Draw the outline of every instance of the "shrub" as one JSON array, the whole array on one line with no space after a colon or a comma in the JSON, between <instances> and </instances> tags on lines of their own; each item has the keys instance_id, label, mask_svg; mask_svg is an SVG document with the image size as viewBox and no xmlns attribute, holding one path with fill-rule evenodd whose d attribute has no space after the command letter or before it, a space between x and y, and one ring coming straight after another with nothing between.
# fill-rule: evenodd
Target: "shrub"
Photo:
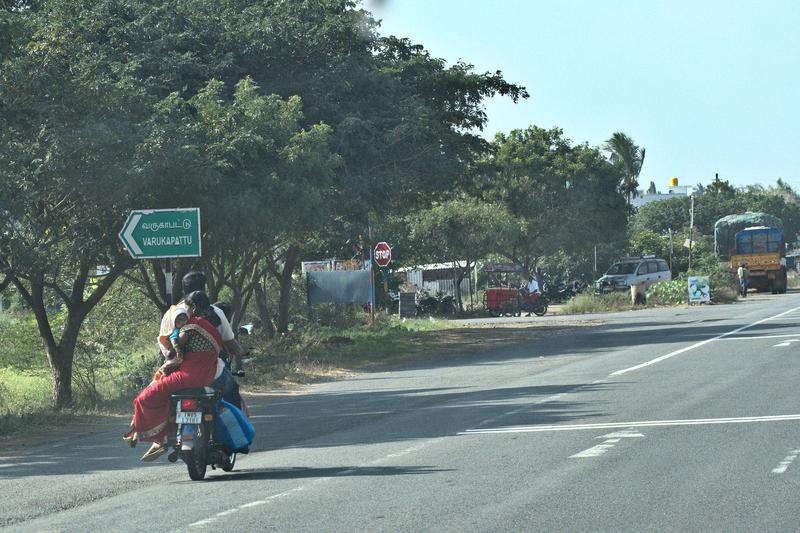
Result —
<instances>
[{"instance_id":1,"label":"shrub","mask_svg":"<svg viewBox=\"0 0 800 533\"><path fill-rule=\"evenodd\" d=\"M652 285L648 288L646 296L648 304L657 305L676 305L687 302L688 296L687 279L678 277L680 278L670 281L663 281Z\"/></svg>"},{"instance_id":2,"label":"shrub","mask_svg":"<svg viewBox=\"0 0 800 533\"><path fill-rule=\"evenodd\" d=\"M630 293L626 291L600 295L589 293L583 293L579 294L567 302L562 309L562 312L566 314L577 314L601 312L628 310L632 309L630 298Z\"/></svg>"}]
</instances>

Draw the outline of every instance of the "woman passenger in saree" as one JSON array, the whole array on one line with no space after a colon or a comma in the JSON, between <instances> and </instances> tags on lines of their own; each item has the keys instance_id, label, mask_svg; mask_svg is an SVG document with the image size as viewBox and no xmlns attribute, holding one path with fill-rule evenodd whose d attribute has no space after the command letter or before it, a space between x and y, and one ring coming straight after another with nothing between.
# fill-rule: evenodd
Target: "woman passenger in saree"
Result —
<instances>
[{"instance_id":1,"label":"woman passenger in saree","mask_svg":"<svg viewBox=\"0 0 800 533\"><path fill-rule=\"evenodd\" d=\"M182 389L208 386L212 384L217 368L217 361L222 341L216 326L219 319L211 308L207 295L201 291L196 291L189 294L185 299L190 319L180 330L178 341L179 348L175 357L165 362L156 374L156 379L147 386L134 400L134 415L130 430L123 438L131 447L135 447L138 440L154 443L141 460L152 461L167 451L167 435L175 426L169 423L170 405L170 395Z\"/></svg>"}]
</instances>

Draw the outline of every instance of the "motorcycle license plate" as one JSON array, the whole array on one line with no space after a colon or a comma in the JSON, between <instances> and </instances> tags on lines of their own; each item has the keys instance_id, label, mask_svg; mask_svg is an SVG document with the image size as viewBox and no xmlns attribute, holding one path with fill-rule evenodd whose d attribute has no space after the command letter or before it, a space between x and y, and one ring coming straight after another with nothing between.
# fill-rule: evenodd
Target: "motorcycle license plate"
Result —
<instances>
[{"instance_id":1,"label":"motorcycle license plate","mask_svg":"<svg viewBox=\"0 0 800 533\"><path fill-rule=\"evenodd\" d=\"M176 413L176 424L200 424L202 420L202 412L197 411L190 411L188 412L180 412Z\"/></svg>"}]
</instances>

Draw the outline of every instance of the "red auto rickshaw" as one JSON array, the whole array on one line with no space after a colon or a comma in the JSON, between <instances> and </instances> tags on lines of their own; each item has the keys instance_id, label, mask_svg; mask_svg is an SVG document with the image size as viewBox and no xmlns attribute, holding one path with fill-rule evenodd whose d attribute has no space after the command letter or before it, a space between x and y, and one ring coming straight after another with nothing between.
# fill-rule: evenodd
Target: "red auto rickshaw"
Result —
<instances>
[{"instance_id":1,"label":"red auto rickshaw","mask_svg":"<svg viewBox=\"0 0 800 533\"><path fill-rule=\"evenodd\" d=\"M534 313L538 316L544 315L547 310L546 299L539 294L530 294L519 289L520 285L524 284L524 270L521 265L510 263L487 263L483 269L488 275L487 288L484 295L484 308L490 316L520 316L522 312Z\"/></svg>"},{"instance_id":2,"label":"red auto rickshaw","mask_svg":"<svg viewBox=\"0 0 800 533\"><path fill-rule=\"evenodd\" d=\"M518 312L518 283L524 272L521 266L513 263L487 263L482 270L488 274L487 288L484 295L484 309L493 317L505 315L511 316Z\"/></svg>"}]
</instances>

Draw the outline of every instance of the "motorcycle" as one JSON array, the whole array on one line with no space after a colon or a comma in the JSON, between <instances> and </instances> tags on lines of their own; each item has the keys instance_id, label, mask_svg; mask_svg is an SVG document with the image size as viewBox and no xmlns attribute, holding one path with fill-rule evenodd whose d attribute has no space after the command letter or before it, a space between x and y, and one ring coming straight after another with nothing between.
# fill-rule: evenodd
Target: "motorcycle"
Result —
<instances>
[{"instance_id":1,"label":"motorcycle","mask_svg":"<svg viewBox=\"0 0 800 533\"><path fill-rule=\"evenodd\" d=\"M186 465L191 480L203 480L209 464L214 470L218 467L227 472L232 471L235 465L237 452L230 452L227 446L215 438L221 392L208 388L188 389L176 393L171 396L171 417L178 428L168 445L173 448L167 459L174 463L180 458Z\"/></svg>"},{"instance_id":2,"label":"motorcycle","mask_svg":"<svg viewBox=\"0 0 800 533\"><path fill-rule=\"evenodd\" d=\"M524 288L519 289L517 316L521 316L522 312L531 313L535 314L537 316L542 316L546 314L549 302L547 297L543 294L539 293L530 293Z\"/></svg>"},{"instance_id":3,"label":"motorcycle","mask_svg":"<svg viewBox=\"0 0 800 533\"><path fill-rule=\"evenodd\" d=\"M432 295L426 291L421 291L417 293L416 310L416 316L440 314L446 316L456 316L458 313L458 307L452 295L446 295L437 297Z\"/></svg>"}]
</instances>

